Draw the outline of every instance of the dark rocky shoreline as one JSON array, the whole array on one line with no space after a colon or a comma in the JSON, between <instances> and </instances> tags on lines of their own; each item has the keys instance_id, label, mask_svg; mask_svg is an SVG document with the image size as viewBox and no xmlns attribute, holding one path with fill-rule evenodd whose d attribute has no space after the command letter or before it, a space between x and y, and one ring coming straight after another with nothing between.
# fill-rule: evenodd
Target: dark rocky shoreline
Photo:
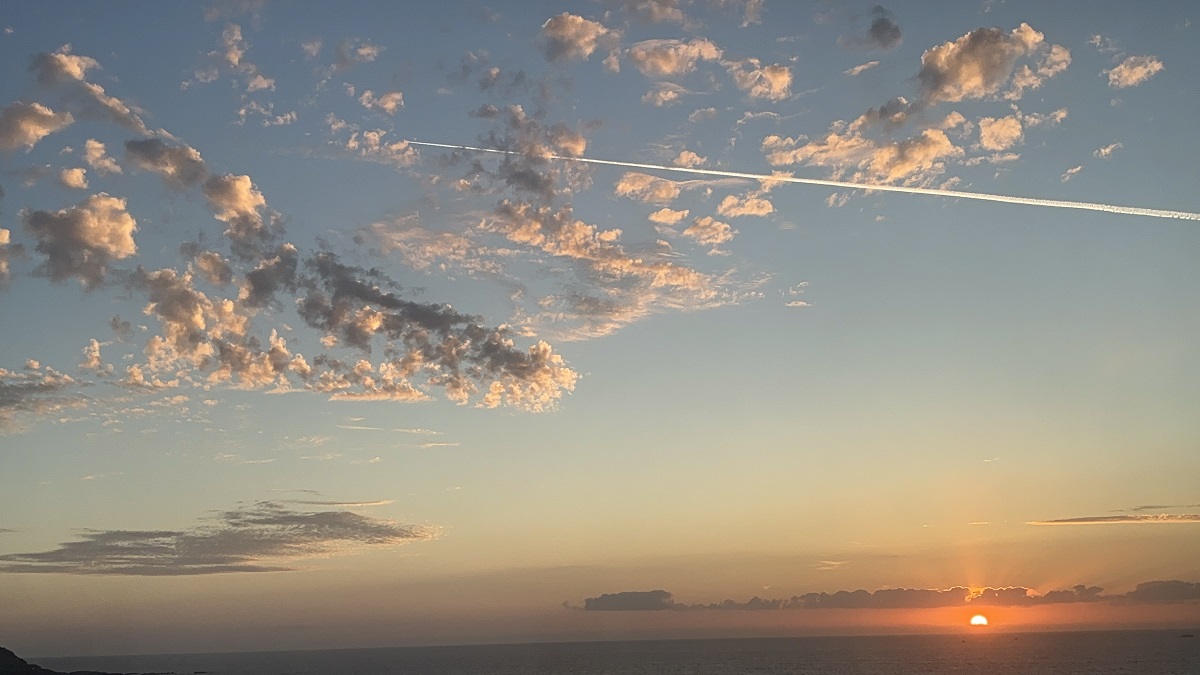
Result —
<instances>
[{"instance_id":1,"label":"dark rocky shoreline","mask_svg":"<svg viewBox=\"0 0 1200 675\"><path fill-rule=\"evenodd\" d=\"M97 671L73 671L69 673L62 673L43 668L25 661L8 649L0 647L0 675L133 675L129 674L105 673Z\"/></svg>"}]
</instances>

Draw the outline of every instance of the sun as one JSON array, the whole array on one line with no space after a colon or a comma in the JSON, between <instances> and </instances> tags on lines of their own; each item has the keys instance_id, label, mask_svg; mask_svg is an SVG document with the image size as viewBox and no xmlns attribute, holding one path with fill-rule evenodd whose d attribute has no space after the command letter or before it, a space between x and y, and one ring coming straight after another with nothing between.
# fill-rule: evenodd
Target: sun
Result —
<instances>
[{"instance_id":1,"label":"sun","mask_svg":"<svg viewBox=\"0 0 1200 675\"><path fill-rule=\"evenodd\" d=\"M980 627L988 625L988 621L987 617L981 614L976 615L972 616L969 622L971 626L980 626Z\"/></svg>"}]
</instances>

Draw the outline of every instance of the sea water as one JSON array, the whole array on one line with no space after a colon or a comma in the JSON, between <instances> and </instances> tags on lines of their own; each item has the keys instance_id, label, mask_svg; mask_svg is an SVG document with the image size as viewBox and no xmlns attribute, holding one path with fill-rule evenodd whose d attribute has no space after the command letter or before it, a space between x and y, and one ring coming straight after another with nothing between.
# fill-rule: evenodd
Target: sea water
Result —
<instances>
[{"instance_id":1,"label":"sea water","mask_svg":"<svg viewBox=\"0 0 1200 675\"><path fill-rule=\"evenodd\" d=\"M785 675L842 675L1045 674L1200 675L1200 638L1183 637L1179 632L1149 631L1100 632L843 637L605 642L395 648L112 657L31 658L32 662L59 671L84 670L130 673L162 673L222 675L485 675Z\"/></svg>"}]
</instances>

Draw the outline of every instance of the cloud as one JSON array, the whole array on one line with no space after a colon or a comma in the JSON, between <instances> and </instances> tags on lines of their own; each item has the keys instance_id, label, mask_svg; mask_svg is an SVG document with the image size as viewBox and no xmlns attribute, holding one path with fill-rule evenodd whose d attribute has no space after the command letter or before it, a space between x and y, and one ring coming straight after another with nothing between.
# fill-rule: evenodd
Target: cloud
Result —
<instances>
[{"instance_id":1,"label":"cloud","mask_svg":"<svg viewBox=\"0 0 1200 675\"><path fill-rule=\"evenodd\" d=\"M1023 130L1021 119L1016 115L1010 115L999 119L988 117L982 118L979 122L980 145L986 150L995 151L1003 151L1021 142L1023 138Z\"/></svg>"},{"instance_id":2,"label":"cloud","mask_svg":"<svg viewBox=\"0 0 1200 675\"><path fill-rule=\"evenodd\" d=\"M801 163L832 168L836 176L853 170L851 181L874 181L925 180L944 171L943 160L963 155L963 150L953 144L941 129L926 129L916 136L897 141L870 139L843 124L836 124L825 137L801 145L799 139L770 135L763 140L762 149L773 166Z\"/></svg>"},{"instance_id":3,"label":"cloud","mask_svg":"<svg viewBox=\"0 0 1200 675\"><path fill-rule=\"evenodd\" d=\"M0 290L6 287L11 275L9 263L10 257L23 253L23 249L18 245L13 245L11 241L11 231L5 228L0 228Z\"/></svg>"},{"instance_id":4,"label":"cloud","mask_svg":"<svg viewBox=\"0 0 1200 675\"><path fill-rule=\"evenodd\" d=\"M574 59L587 59L600 46L614 46L619 39L621 33L609 29L599 22L586 19L580 16L565 12L550 18L542 25L543 52L548 61Z\"/></svg>"},{"instance_id":5,"label":"cloud","mask_svg":"<svg viewBox=\"0 0 1200 675\"><path fill-rule=\"evenodd\" d=\"M749 58L741 61L724 62L737 87L752 97L775 101L780 101L791 96L790 87L793 75L790 67L777 64L763 67L758 59Z\"/></svg>"},{"instance_id":6,"label":"cloud","mask_svg":"<svg viewBox=\"0 0 1200 675\"><path fill-rule=\"evenodd\" d=\"M691 225L682 231L683 236L693 239L697 244L715 247L732 240L737 233L728 223L716 220L708 215L694 219Z\"/></svg>"},{"instance_id":7,"label":"cloud","mask_svg":"<svg viewBox=\"0 0 1200 675\"><path fill-rule=\"evenodd\" d=\"M69 392L79 385L73 378L49 367L43 367L35 362L30 362L24 371L14 371L0 368L0 433L21 430L20 419L23 415L39 416L55 412L80 403L82 399L76 394Z\"/></svg>"},{"instance_id":8,"label":"cloud","mask_svg":"<svg viewBox=\"0 0 1200 675\"><path fill-rule=\"evenodd\" d=\"M67 127L74 122L73 116L67 112L58 113L39 103L29 103L15 102L0 110L0 151L11 151L22 147L27 151L33 148L36 143L46 136Z\"/></svg>"},{"instance_id":9,"label":"cloud","mask_svg":"<svg viewBox=\"0 0 1200 675\"><path fill-rule=\"evenodd\" d=\"M876 5L872 10L873 19L865 35L855 38L839 39L839 44L864 47L871 49L890 50L900 45L903 38L902 30L894 21L894 14L880 5Z\"/></svg>"},{"instance_id":10,"label":"cloud","mask_svg":"<svg viewBox=\"0 0 1200 675\"><path fill-rule=\"evenodd\" d=\"M30 68L36 75L39 85L62 88L75 95L81 106L78 115L94 119L105 119L144 136L152 135L136 111L119 99L108 94L103 87L86 79L88 71L99 68L100 64L94 58L72 54L71 45L64 45L53 53L42 52L33 57Z\"/></svg>"},{"instance_id":11,"label":"cloud","mask_svg":"<svg viewBox=\"0 0 1200 675\"><path fill-rule=\"evenodd\" d=\"M287 508L284 503L267 501L226 511L205 522L183 530L132 531L122 530L85 530L79 540L67 542L50 551L0 555L0 572L143 576L179 576L245 572L291 571L296 560L348 553L361 548L391 548L408 543L435 539L439 532L436 527L401 524L391 520L366 517L349 511L300 511Z\"/></svg>"},{"instance_id":12,"label":"cloud","mask_svg":"<svg viewBox=\"0 0 1200 675\"><path fill-rule=\"evenodd\" d=\"M205 56L209 64L193 72L195 81L202 83L209 83L219 79L222 69L242 75L241 85L246 93L267 90L274 91L276 84L275 80L262 75L257 66L244 58L250 45L245 41L240 25L231 23L222 31L219 49L210 52Z\"/></svg>"},{"instance_id":13,"label":"cloud","mask_svg":"<svg viewBox=\"0 0 1200 675\"><path fill-rule=\"evenodd\" d=\"M403 107L403 96L401 91L392 91L377 97L372 90L369 89L364 91L358 99L361 104L368 109L382 112L390 116L394 115L399 109Z\"/></svg>"},{"instance_id":14,"label":"cloud","mask_svg":"<svg viewBox=\"0 0 1200 675\"><path fill-rule=\"evenodd\" d=\"M126 200L102 192L92 196L75 206L53 212L39 210L22 212L21 219L25 227L37 240L36 251L47 257L37 271L57 282L77 276L88 289L103 285L110 261L131 257L138 251L132 235L137 229L135 220L126 210Z\"/></svg>"},{"instance_id":15,"label":"cloud","mask_svg":"<svg viewBox=\"0 0 1200 675\"><path fill-rule=\"evenodd\" d=\"M74 189L87 189L88 185L86 174L86 169L78 167L73 168L66 168L59 171L59 183L66 187Z\"/></svg>"},{"instance_id":16,"label":"cloud","mask_svg":"<svg viewBox=\"0 0 1200 675\"><path fill-rule=\"evenodd\" d=\"M1060 177L1061 182L1066 183L1083 169L1083 165L1077 165L1077 166L1067 169Z\"/></svg>"},{"instance_id":17,"label":"cloud","mask_svg":"<svg viewBox=\"0 0 1200 675\"><path fill-rule=\"evenodd\" d=\"M843 74L851 76L857 76L866 71L879 65L880 61L875 60L858 65L846 70Z\"/></svg>"},{"instance_id":18,"label":"cloud","mask_svg":"<svg viewBox=\"0 0 1200 675\"><path fill-rule=\"evenodd\" d=\"M138 168L160 174L168 186L177 189L186 189L200 184L207 176L207 168L198 151L188 145L170 146L157 138L126 141L124 145L126 159Z\"/></svg>"},{"instance_id":19,"label":"cloud","mask_svg":"<svg viewBox=\"0 0 1200 675\"><path fill-rule=\"evenodd\" d=\"M676 166L692 167L701 166L707 162L707 158L699 155L693 151L685 150L679 153L673 162Z\"/></svg>"},{"instance_id":20,"label":"cloud","mask_svg":"<svg viewBox=\"0 0 1200 675\"><path fill-rule=\"evenodd\" d=\"M712 611L757 611L851 609L907 609L984 606L1024 607L1041 605L1104 602L1124 604L1189 602L1200 599L1200 582L1170 581L1152 581L1139 584L1134 590L1121 594L1103 594L1103 588L1097 586L1077 585L1069 589L1054 590L1041 594L1025 586L974 589L960 586L946 589L887 588L871 591L863 589L808 593L787 598L765 599L757 596L745 601L728 600L709 604L691 604L676 602L668 591L626 592L607 594L585 600L583 610L631 611L636 610Z\"/></svg>"},{"instance_id":21,"label":"cloud","mask_svg":"<svg viewBox=\"0 0 1200 675\"><path fill-rule=\"evenodd\" d=\"M1048 526L1083 525L1130 524L1183 524L1200 523L1200 514L1163 514L1130 514L1106 516L1090 516L1027 522L1031 525Z\"/></svg>"},{"instance_id":22,"label":"cloud","mask_svg":"<svg viewBox=\"0 0 1200 675\"><path fill-rule=\"evenodd\" d=\"M625 57L646 77L662 78L678 77L694 70L699 61L717 61L722 57L722 51L707 39L694 38L687 42L675 39L660 39L638 42L625 50Z\"/></svg>"},{"instance_id":23,"label":"cloud","mask_svg":"<svg viewBox=\"0 0 1200 675\"><path fill-rule=\"evenodd\" d=\"M660 82L644 94L641 98L642 103L648 104L658 107L662 107L671 105L679 101L680 97L691 92L682 86L668 82Z\"/></svg>"},{"instance_id":24,"label":"cloud","mask_svg":"<svg viewBox=\"0 0 1200 675\"><path fill-rule=\"evenodd\" d=\"M680 0L622 0L622 7L629 13L640 20L652 23L666 22L685 23L686 17L679 8Z\"/></svg>"},{"instance_id":25,"label":"cloud","mask_svg":"<svg viewBox=\"0 0 1200 675\"><path fill-rule=\"evenodd\" d=\"M718 205L717 210L720 215L731 218L751 215L756 216L767 216L775 211L771 201L755 195L740 197L733 195L727 195Z\"/></svg>"},{"instance_id":26,"label":"cloud","mask_svg":"<svg viewBox=\"0 0 1200 675\"><path fill-rule=\"evenodd\" d=\"M354 508L380 506L389 505L395 502L391 498L386 500L358 501L311 500L290 500L286 502L290 504L305 505L328 506L336 506Z\"/></svg>"},{"instance_id":27,"label":"cloud","mask_svg":"<svg viewBox=\"0 0 1200 675\"><path fill-rule=\"evenodd\" d=\"M1103 71L1108 77L1108 83L1111 88L1126 88L1140 85L1165 68L1161 60L1153 56L1145 55L1141 56L1129 56L1114 68Z\"/></svg>"},{"instance_id":28,"label":"cloud","mask_svg":"<svg viewBox=\"0 0 1200 675\"><path fill-rule=\"evenodd\" d=\"M118 174L122 173L122 169L115 159L106 155L106 145L94 139L88 139L85 143L85 150L84 157L89 167L102 174Z\"/></svg>"},{"instance_id":29,"label":"cloud","mask_svg":"<svg viewBox=\"0 0 1200 675\"><path fill-rule=\"evenodd\" d=\"M252 183L249 175L210 176L204 183L203 192L216 219L226 223L225 236L231 241L234 254L246 258L254 257L266 246L270 244L278 232L269 219L264 217L266 202L262 194Z\"/></svg>"},{"instance_id":30,"label":"cloud","mask_svg":"<svg viewBox=\"0 0 1200 675\"><path fill-rule=\"evenodd\" d=\"M1103 159L1107 159L1117 150L1122 148L1124 146L1119 142L1115 142L1097 149L1093 152L1093 156Z\"/></svg>"},{"instance_id":31,"label":"cloud","mask_svg":"<svg viewBox=\"0 0 1200 675\"><path fill-rule=\"evenodd\" d=\"M651 591L629 591L607 594L585 599L583 609L590 611L647 611L673 609L674 603L671 593L663 590L653 590Z\"/></svg>"},{"instance_id":32,"label":"cloud","mask_svg":"<svg viewBox=\"0 0 1200 675\"><path fill-rule=\"evenodd\" d=\"M664 225L675 225L685 218L689 215L689 210L675 210L668 208L663 208L654 212L649 215L649 220L654 223Z\"/></svg>"},{"instance_id":33,"label":"cloud","mask_svg":"<svg viewBox=\"0 0 1200 675\"><path fill-rule=\"evenodd\" d=\"M626 172L618 180L614 187L614 194L649 203L668 203L680 195L681 188L677 182L638 172Z\"/></svg>"},{"instance_id":34,"label":"cloud","mask_svg":"<svg viewBox=\"0 0 1200 675\"><path fill-rule=\"evenodd\" d=\"M921 57L921 67L917 76L921 86L921 100L926 105L982 98L997 93L1013 74L1016 62L1021 57L1037 53L1044 44L1044 35L1024 23L1007 34L998 28L977 28L958 39L926 50ZM1039 86L1042 80L1064 70L1071 59L1064 47L1052 48L1038 71L1024 71L1020 87L1035 87L1034 78ZM1019 98L1019 90L1013 97Z\"/></svg>"}]
</instances>

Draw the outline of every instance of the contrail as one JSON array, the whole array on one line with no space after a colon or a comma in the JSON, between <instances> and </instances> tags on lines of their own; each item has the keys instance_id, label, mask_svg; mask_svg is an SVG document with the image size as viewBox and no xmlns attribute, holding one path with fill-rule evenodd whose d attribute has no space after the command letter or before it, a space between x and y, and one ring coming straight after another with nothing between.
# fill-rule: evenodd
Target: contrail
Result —
<instances>
[{"instance_id":1,"label":"contrail","mask_svg":"<svg viewBox=\"0 0 1200 675\"><path fill-rule=\"evenodd\" d=\"M881 184L873 184L821 179L716 170L580 157L564 156L551 154L543 157L554 160L643 169L756 180L764 180L842 188L904 193L1048 207L1095 211L1136 216L1200 221L1200 213L1114 205L1098 203L1042 199L1016 196ZM419 141L408 141L414 145L508 155L519 155L516 151Z\"/></svg>"}]
</instances>

